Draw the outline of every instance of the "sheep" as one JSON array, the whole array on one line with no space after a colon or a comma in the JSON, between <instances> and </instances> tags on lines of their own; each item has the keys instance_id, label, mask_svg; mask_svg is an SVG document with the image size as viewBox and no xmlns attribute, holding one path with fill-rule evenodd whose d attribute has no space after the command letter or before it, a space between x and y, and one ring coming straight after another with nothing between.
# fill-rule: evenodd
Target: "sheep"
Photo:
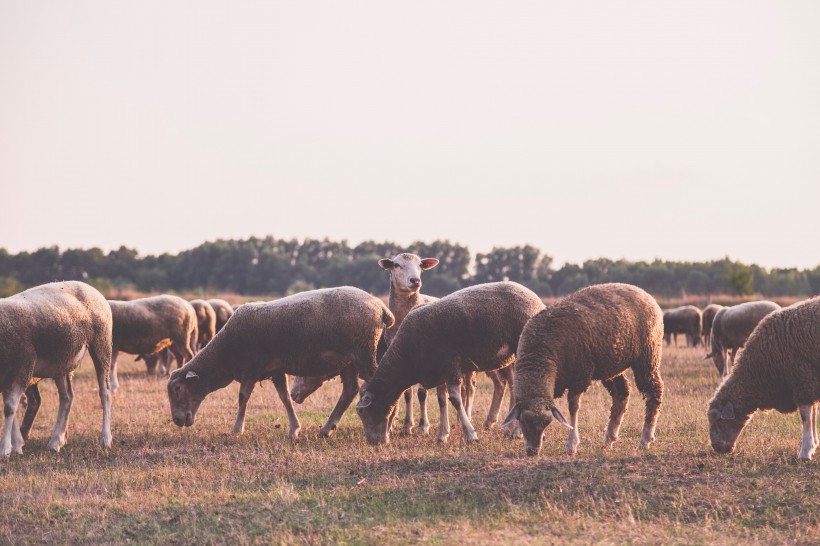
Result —
<instances>
[{"instance_id":1,"label":"sheep","mask_svg":"<svg viewBox=\"0 0 820 546\"><path fill-rule=\"evenodd\" d=\"M180 297L169 295L162 295L128 301L109 300L113 318L112 391L118 389L117 366L117 358L120 351L137 355L151 355L168 347L180 367L193 356L198 334L196 313L191 305Z\"/></svg>"},{"instance_id":2,"label":"sheep","mask_svg":"<svg viewBox=\"0 0 820 546\"><path fill-rule=\"evenodd\" d=\"M208 299L207 302L213 309L215 311L216 317L215 333L220 331L224 325L232 315L234 311L233 307L226 301L222 299Z\"/></svg>"},{"instance_id":3,"label":"sheep","mask_svg":"<svg viewBox=\"0 0 820 546\"><path fill-rule=\"evenodd\" d=\"M724 306L716 304L710 304L702 310L702 335L704 346L708 348L711 346L711 330L714 318L718 311Z\"/></svg>"},{"instance_id":4,"label":"sheep","mask_svg":"<svg viewBox=\"0 0 820 546\"><path fill-rule=\"evenodd\" d=\"M195 350L201 350L214 336L216 332L216 324L217 320L215 310L204 300L200 299L196 299L189 302L196 312L198 332L197 344Z\"/></svg>"},{"instance_id":5,"label":"sheep","mask_svg":"<svg viewBox=\"0 0 820 546\"><path fill-rule=\"evenodd\" d=\"M72 372L77 369L87 350L95 366L103 416L101 442L104 448L111 448L111 392L109 384L109 369L112 357L112 313L104 297L93 287L79 281L67 281L41 285L7 298L0 299L0 330L3 334L0 344L0 385L4 400L4 423L3 436L0 442L0 456L9 456L12 451L21 455L24 442L16 413L23 391L27 390L30 394L29 400L37 402L27 407L24 419L26 436L39 406L39 393L36 389L37 378L52 378L56 384L60 399L57 421L47 447L57 453L66 441L66 431L73 398Z\"/></svg>"},{"instance_id":6,"label":"sheep","mask_svg":"<svg viewBox=\"0 0 820 546\"><path fill-rule=\"evenodd\" d=\"M698 345L701 339L702 323L702 315L700 309L692 305L688 305L668 310L663 313L664 337L667 347L671 345L671 336L675 333L675 342L677 346L677 334L681 333L685 334L688 347L693 347Z\"/></svg>"},{"instance_id":7,"label":"sheep","mask_svg":"<svg viewBox=\"0 0 820 546\"><path fill-rule=\"evenodd\" d=\"M165 376L169 374L171 369L171 360L173 356L167 347L160 351L152 354L141 354L136 356L134 360L137 361L143 360L146 365L146 371L149 376Z\"/></svg>"},{"instance_id":8,"label":"sheep","mask_svg":"<svg viewBox=\"0 0 820 546\"><path fill-rule=\"evenodd\" d=\"M781 308L778 304L770 301L754 301L720 309L715 316L713 321L710 342L710 353L705 356L705 360L712 359L720 376L725 377L729 374L737 352L744 344L758 323L767 315ZM727 351L731 352L727 361Z\"/></svg>"},{"instance_id":9,"label":"sheep","mask_svg":"<svg viewBox=\"0 0 820 546\"><path fill-rule=\"evenodd\" d=\"M581 397L593 380L600 380L613 398L610 417L603 444L606 449L616 441L629 398L629 384L625 372L631 368L638 388L646 400L646 412L640 447L648 447L653 440L657 418L663 395L663 383L660 372L663 330L662 312L656 301L642 289L628 284L611 283L591 286L571 294L532 318L522 332L515 367L516 405L505 420L506 424L518 419L524 436L527 456L537 456L541 449L543 432L553 418L570 429L565 451L572 455L576 453L580 440L578 429L578 413ZM555 404L554 399L561 396L567 391L570 414L568 423Z\"/></svg>"},{"instance_id":10,"label":"sheep","mask_svg":"<svg viewBox=\"0 0 820 546\"><path fill-rule=\"evenodd\" d=\"M393 315L381 300L357 288L339 287L304 292L271 302L242 305L215 338L187 364L171 374L167 387L173 421L178 426L192 426L200 404L206 395L235 381L240 382L239 405L233 435L244 432L244 419L248 401L256 383L268 378L272 380L288 414L290 438L297 438L300 427L288 391L286 374L310 376L337 373L352 364L352 370L365 380L371 379L376 367L377 344L384 328L394 325ZM334 427L357 393L344 390L326 426Z\"/></svg>"},{"instance_id":11,"label":"sheep","mask_svg":"<svg viewBox=\"0 0 820 546\"><path fill-rule=\"evenodd\" d=\"M493 370L510 365L518 348L518 339L527 320L545 307L535 293L519 284L507 281L477 285L459 290L437 301L416 307L410 311L382 359L374 376L363 389L357 409L364 426L367 441L372 444L389 443L389 416L402 392L412 385L419 383L426 388L446 384L450 401L455 408L463 428L466 442L478 441L478 437L463 406L460 384L464 372Z\"/></svg>"},{"instance_id":12,"label":"sheep","mask_svg":"<svg viewBox=\"0 0 820 546\"><path fill-rule=\"evenodd\" d=\"M711 444L716 453L728 453L733 451L739 435L757 410L775 409L782 413L789 413L799 409L803 425L801 446L798 458L809 461L820 444L816 427L816 406L820 398L820 297L816 297L766 315L755 328L738 358L736 367L717 389L708 406L708 419Z\"/></svg>"}]
</instances>

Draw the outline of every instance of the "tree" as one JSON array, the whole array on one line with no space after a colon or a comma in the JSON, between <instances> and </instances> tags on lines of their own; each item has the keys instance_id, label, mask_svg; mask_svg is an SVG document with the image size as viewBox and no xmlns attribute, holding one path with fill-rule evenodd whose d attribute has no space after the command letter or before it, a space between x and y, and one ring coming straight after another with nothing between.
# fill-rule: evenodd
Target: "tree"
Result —
<instances>
[{"instance_id":1,"label":"tree","mask_svg":"<svg viewBox=\"0 0 820 546\"><path fill-rule=\"evenodd\" d=\"M727 281L731 289L739 296L750 295L753 293L753 285L754 277L750 268L739 263L727 274Z\"/></svg>"}]
</instances>

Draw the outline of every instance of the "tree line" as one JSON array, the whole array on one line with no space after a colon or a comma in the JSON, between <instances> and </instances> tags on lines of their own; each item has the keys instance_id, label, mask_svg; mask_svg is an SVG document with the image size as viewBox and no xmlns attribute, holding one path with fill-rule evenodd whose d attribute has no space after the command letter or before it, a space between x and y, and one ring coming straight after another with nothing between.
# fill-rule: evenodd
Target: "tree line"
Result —
<instances>
[{"instance_id":1,"label":"tree line","mask_svg":"<svg viewBox=\"0 0 820 546\"><path fill-rule=\"evenodd\" d=\"M424 273L424 293L441 296L470 285L487 282L509 280L524 284L543 297L562 296L588 285L609 282L624 282L639 286L656 296L669 297L716 294L758 294L769 297L788 296L807 296L820 293L820 265L810 270L766 268L725 259L707 262L633 261L600 258L554 268L552 257L529 245L493 249L474 256L467 247L447 240L414 243L407 248L391 242L367 241L352 247L346 241L279 239L270 236L261 238L217 240L174 254L140 256L137 251L124 246L106 253L99 248L62 250L55 246L14 254L0 248L0 296L8 296L28 287L57 280L84 280L108 294L116 291L208 293L228 292L244 295L282 296L309 289L345 285L356 286L374 294L384 294L389 290L387 275L378 266L377 259L407 252L440 259L439 266Z\"/></svg>"}]
</instances>

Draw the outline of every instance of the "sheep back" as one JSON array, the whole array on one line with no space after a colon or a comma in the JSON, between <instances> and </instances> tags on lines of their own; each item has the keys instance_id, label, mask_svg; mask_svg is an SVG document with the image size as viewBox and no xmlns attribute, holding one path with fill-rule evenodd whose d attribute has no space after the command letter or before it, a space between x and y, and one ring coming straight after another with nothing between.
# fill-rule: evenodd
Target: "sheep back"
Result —
<instances>
[{"instance_id":1,"label":"sheep back","mask_svg":"<svg viewBox=\"0 0 820 546\"><path fill-rule=\"evenodd\" d=\"M109 300L113 321L113 344L116 349L131 354L152 354L176 342L185 348L190 340L191 333L196 327L196 314L189 302L179 297L170 294L127 301Z\"/></svg>"}]
</instances>

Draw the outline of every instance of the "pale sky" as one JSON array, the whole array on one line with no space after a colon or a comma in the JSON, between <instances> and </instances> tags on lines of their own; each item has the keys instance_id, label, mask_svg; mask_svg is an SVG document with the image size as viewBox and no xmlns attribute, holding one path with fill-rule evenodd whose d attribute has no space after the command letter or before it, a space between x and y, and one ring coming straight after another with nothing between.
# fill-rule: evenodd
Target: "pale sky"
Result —
<instances>
[{"instance_id":1,"label":"pale sky","mask_svg":"<svg viewBox=\"0 0 820 546\"><path fill-rule=\"evenodd\" d=\"M46 246L115 248L123 244L147 254L188 249L208 240L260 236L409 242L447 238L480 253L494 247L532 243L561 263L596 258L703 260L729 257L770 267L815 267L820 255L820 2L752 1L412 2L43 1L0 1L0 246L14 252Z\"/></svg>"}]
</instances>

